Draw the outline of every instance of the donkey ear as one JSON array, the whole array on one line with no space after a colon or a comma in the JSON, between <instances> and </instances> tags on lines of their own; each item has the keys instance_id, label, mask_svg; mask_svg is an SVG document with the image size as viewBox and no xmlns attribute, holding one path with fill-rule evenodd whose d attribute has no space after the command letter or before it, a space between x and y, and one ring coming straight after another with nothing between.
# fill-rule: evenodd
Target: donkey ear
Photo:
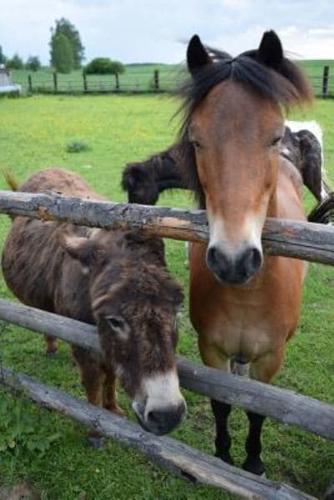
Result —
<instances>
[{"instance_id":1,"label":"donkey ear","mask_svg":"<svg viewBox=\"0 0 334 500\"><path fill-rule=\"evenodd\" d=\"M283 50L281 42L277 34L272 30L264 33L258 50L258 56L261 62L267 66L276 69L280 66L283 60Z\"/></svg>"},{"instance_id":2,"label":"donkey ear","mask_svg":"<svg viewBox=\"0 0 334 500\"><path fill-rule=\"evenodd\" d=\"M191 39L188 45L187 52L187 62L188 68L191 74L194 74L195 72L211 62L211 58L203 45L198 35L194 35Z\"/></svg>"},{"instance_id":3,"label":"donkey ear","mask_svg":"<svg viewBox=\"0 0 334 500\"><path fill-rule=\"evenodd\" d=\"M71 257L80 262L82 266L84 271L87 272L94 257L95 251L95 245L93 241L88 238L84 237L80 237L76 235L70 234L62 233L59 238L59 242L62 247Z\"/></svg>"}]
</instances>

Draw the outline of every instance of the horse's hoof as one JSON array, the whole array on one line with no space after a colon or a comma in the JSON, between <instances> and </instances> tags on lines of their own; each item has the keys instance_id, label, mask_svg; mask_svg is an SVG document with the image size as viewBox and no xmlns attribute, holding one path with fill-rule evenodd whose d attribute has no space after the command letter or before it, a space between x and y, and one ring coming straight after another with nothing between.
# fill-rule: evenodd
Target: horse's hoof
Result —
<instances>
[{"instance_id":1,"label":"horse's hoof","mask_svg":"<svg viewBox=\"0 0 334 500\"><path fill-rule=\"evenodd\" d=\"M46 356L49 358L53 358L57 356L58 352L57 350L55 351L48 351L46 352Z\"/></svg>"},{"instance_id":2,"label":"horse's hoof","mask_svg":"<svg viewBox=\"0 0 334 500\"><path fill-rule=\"evenodd\" d=\"M234 461L230 454L231 453L221 452L216 451L215 455L216 457L221 459L224 462L230 465L234 466Z\"/></svg>"},{"instance_id":3,"label":"horse's hoof","mask_svg":"<svg viewBox=\"0 0 334 500\"><path fill-rule=\"evenodd\" d=\"M96 450L101 449L104 447L105 443L105 438L101 436L88 436L87 439L89 446Z\"/></svg>"},{"instance_id":4,"label":"horse's hoof","mask_svg":"<svg viewBox=\"0 0 334 500\"><path fill-rule=\"evenodd\" d=\"M265 467L263 463L260 459L256 460L256 459L251 460L249 459L245 459L247 460L243 463L242 468L246 471L262 477L265 477Z\"/></svg>"}]
</instances>

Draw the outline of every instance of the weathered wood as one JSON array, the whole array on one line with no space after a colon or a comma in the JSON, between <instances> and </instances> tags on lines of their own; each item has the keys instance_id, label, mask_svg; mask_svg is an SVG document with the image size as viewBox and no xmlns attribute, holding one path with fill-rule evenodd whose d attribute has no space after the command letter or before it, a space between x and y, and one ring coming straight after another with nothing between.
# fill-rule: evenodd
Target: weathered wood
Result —
<instances>
[{"instance_id":1,"label":"weathered wood","mask_svg":"<svg viewBox=\"0 0 334 500\"><path fill-rule=\"evenodd\" d=\"M327 65L325 65L323 69L322 89L322 97L325 98L326 98L328 94L328 90L329 72L329 66Z\"/></svg>"},{"instance_id":2,"label":"weathered wood","mask_svg":"<svg viewBox=\"0 0 334 500\"><path fill-rule=\"evenodd\" d=\"M121 204L103 201L85 200L78 198L65 197L55 193L37 194L18 192L0 191L0 213L33 217L49 220L57 220L94 227L131 229L139 229L143 232L180 240L199 241L208 241L208 227L205 212L198 210L185 210L172 208L147 206L131 204ZM267 219L263 233L263 242L266 253L273 255L279 255L327 264L334 265L334 227L311 223L274 219Z\"/></svg>"},{"instance_id":3,"label":"weathered wood","mask_svg":"<svg viewBox=\"0 0 334 500\"><path fill-rule=\"evenodd\" d=\"M319 401L296 393L292 391L269 385L192 363L182 358L178 358L178 368L181 385L185 388L201 394L269 417L285 424L295 425L303 429L328 439L334 440L334 406ZM95 327L91 325L5 300L0 300L0 319L13 323L37 332L55 336L67 342L87 348L100 353L100 347Z\"/></svg>"},{"instance_id":4,"label":"weathered wood","mask_svg":"<svg viewBox=\"0 0 334 500\"><path fill-rule=\"evenodd\" d=\"M155 436L145 431L137 425L108 411L86 403L63 392L42 384L26 375L20 374L15 375L11 370L3 368L1 372L1 383L17 390L23 390L26 396L44 407L55 410L89 427L108 437L113 438L122 444L136 448L156 464L167 469L176 474L195 483L201 483L221 488L245 498L252 499L309 499L313 498L285 484L271 481L254 475L227 464L216 458L209 456L182 443L172 438Z\"/></svg>"}]
</instances>

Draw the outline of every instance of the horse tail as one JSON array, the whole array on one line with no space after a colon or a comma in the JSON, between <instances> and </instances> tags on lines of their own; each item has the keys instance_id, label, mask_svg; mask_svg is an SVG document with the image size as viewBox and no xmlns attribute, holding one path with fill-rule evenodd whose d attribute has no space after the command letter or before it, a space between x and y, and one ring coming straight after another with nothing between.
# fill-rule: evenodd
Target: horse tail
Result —
<instances>
[{"instance_id":1,"label":"horse tail","mask_svg":"<svg viewBox=\"0 0 334 500\"><path fill-rule=\"evenodd\" d=\"M326 197L320 201L316 207L312 210L308 216L307 221L324 224L329 224L334 223L334 192L332 191L327 193Z\"/></svg>"},{"instance_id":2,"label":"horse tail","mask_svg":"<svg viewBox=\"0 0 334 500\"><path fill-rule=\"evenodd\" d=\"M14 175L7 169L2 169L3 176L7 184L12 191L18 191L19 185Z\"/></svg>"}]
</instances>

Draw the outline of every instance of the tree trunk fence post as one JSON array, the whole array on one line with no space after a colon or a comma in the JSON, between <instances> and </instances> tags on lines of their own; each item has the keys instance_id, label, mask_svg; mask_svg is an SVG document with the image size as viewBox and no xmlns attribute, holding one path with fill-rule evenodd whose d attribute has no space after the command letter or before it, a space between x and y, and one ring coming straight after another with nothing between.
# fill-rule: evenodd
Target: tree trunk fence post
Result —
<instances>
[{"instance_id":1,"label":"tree trunk fence post","mask_svg":"<svg viewBox=\"0 0 334 500\"><path fill-rule=\"evenodd\" d=\"M54 93L57 93L58 91L58 77L57 72L53 72L53 81Z\"/></svg>"},{"instance_id":2,"label":"tree trunk fence post","mask_svg":"<svg viewBox=\"0 0 334 500\"><path fill-rule=\"evenodd\" d=\"M328 91L329 73L329 67L327 64L325 67L324 65L323 71L322 90L322 97L325 98L328 96Z\"/></svg>"},{"instance_id":3,"label":"tree trunk fence post","mask_svg":"<svg viewBox=\"0 0 334 500\"><path fill-rule=\"evenodd\" d=\"M160 85L159 74L159 70L154 70L154 89L157 93L160 89Z\"/></svg>"},{"instance_id":4,"label":"tree trunk fence post","mask_svg":"<svg viewBox=\"0 0 334 500\"><path fill-rule=\"evenodd\" d=\"M28 77L28 89L29 93L33 93L32 78L31 74L29 74Z\"/></svg>"}]
</instances>

